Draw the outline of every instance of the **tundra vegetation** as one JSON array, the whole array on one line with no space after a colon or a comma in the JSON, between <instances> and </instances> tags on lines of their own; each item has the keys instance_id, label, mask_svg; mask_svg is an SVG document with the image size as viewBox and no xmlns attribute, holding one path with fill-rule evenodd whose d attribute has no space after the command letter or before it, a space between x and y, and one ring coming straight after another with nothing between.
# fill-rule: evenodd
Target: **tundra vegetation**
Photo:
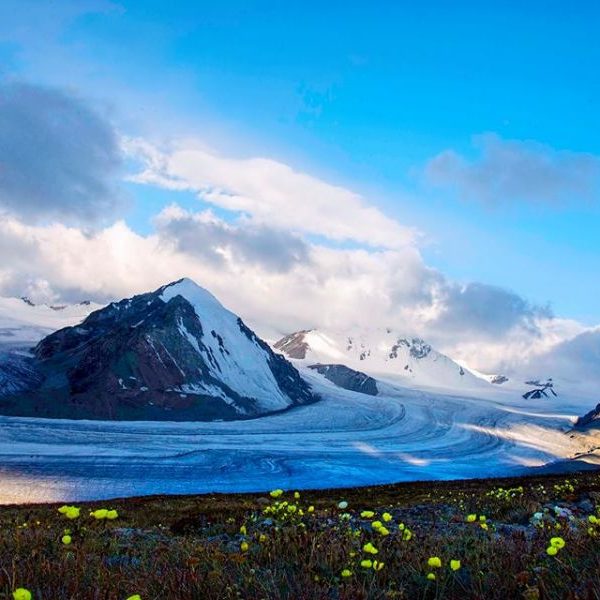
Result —
<instances>
[{"instance_id":1,"label":"tundra vegetation","mask_svg":"<svg viewBox=\"0 0 600 600\"><path fill-rule=\"evenodd\" d=\"M355 489L306 491L276 489L264 494L141 497L111 501L3 507L0 513L0 598L29 599L115 599L120 600L189 599L411 599L600 599L600 474L586 473L569 476L544 476L516 479L413 483Z\"/></svg>"}]
</instances>

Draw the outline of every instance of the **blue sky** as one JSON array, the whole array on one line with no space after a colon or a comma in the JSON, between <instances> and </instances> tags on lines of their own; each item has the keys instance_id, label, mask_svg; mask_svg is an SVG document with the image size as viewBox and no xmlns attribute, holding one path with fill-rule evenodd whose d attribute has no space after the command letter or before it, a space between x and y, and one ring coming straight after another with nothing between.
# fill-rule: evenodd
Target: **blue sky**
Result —
<instances>
[{"instance_id":1,"label":"blue sky","mask_svg":"<svg viewBox=\"0 0 600 600\"><path fill-rule=\"evenodd\" d=\"M265 156L357 192L396 221L421 231L420 248L427 263L457 281L479 281L512 289L536 304L550 304L555 312L593 325L600 321L600 202L596 156L600 156L600 75L599 6L592 3L566 5L562 2L327 2L135 2L37 2L4 0L0 5L0 64L3 77L70 88L107 110L120 132L152 138L195 136L227 155L238 157ZM497 139L520 143L518 153L530 150L570 179L571 165L591 158L591 182L582 192L571 182L558 199L545 198L543 181L527 181L527 191L509 198L513 185L491 200L467 193L470 184L452 182L457 171L444 175L444 186L426 180L426 165L448 150L475 167L482 161L476 139L483 134L494 134ZM124 217L134 230L147 234L152 217L174 199L188 210L199 203L193 194L125 183L131 201ZM503 162L491 161L492 176L503 177ZM542 170L541 178L552 179L551 171Z\"/></svg>"}]
</instances>

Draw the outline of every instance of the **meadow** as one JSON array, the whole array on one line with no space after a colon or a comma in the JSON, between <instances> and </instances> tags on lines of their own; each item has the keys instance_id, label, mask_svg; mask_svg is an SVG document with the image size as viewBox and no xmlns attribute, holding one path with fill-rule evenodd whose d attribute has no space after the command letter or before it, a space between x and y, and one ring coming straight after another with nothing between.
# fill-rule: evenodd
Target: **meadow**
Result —
<instances>
[{"instance_id":1,"label":"meadow","mask_svg":"<svg viewBox=\"0 0 600 600\"><path fill-rule=\"evenodd\" d=\"M268 493L189 496L153 496L89 503L7 506L0 508L0 598L20 600L41 599L147 600L162 599L346 599L600 599L600 474L584 473L567 476L540 476L531 478L412 483L364 488L302 491L276 489Z\"/></svg>"}]
</instances>

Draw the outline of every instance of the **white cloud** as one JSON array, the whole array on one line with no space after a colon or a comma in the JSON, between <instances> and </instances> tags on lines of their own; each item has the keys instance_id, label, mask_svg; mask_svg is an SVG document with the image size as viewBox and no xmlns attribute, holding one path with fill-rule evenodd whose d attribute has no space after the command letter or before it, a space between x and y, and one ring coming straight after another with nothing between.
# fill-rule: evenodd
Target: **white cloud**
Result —
<instances>
[{"instance_id":1,"label":"white cloud","mask_svg":"<svg viewBox=\"0 0 600 600\"><path fill-rule=\"evenodd\" d=\"M224 241L235 250L223 252L219 260L207 260L204 254L166 242L160 233L144 236L137 234L122 222L90 234L76 228L61 225L31 226L9 217L0 218L0 295L20 295L25 290L41 286L49 297L73 300L89 298L101 301L124 297L154 289L167 282L186 276L211 290L225 305L240 315L263 335L273 336L305 327L392 326L409 334L421 335L443 350L481 369L493 371L509 365L512 358L524 359L578 333L574 324L551 318L501 289L479 285L476 294L462 292L439 272L426 266L415 246L389 250L337 249L306 243L310 260L289 262L285 269L275 268L263 259L261 250L256 256L251 224L249 234L241 223L232 228L205 213L192 214L172 209L161 217L169 222L180 217L191 227L212 220L207 238L198 238L198 244ZM489 313L472 320L470 314L481 309L482 295L489 306Z\"/></svg>"},{"instance_id":2,"label":"white cloud","mask_svg":"<svg viewBox=\"0 0 600 600\"><path fill-rule=\"evenodd\" d=\"M321 235L336 241L352 240L372 247L400 248L413 242L417 232L399 224L368 203L359 195L343 187L332 185L308 174L296 171L287 165L267 158L232 159L223 157L193 142L181 142L169 152L163 152L141 140L130 140L125 144L128 151L145 162L144 170L132 178L135 182L159 185L172 189L196 191L206 201L220 207L249 215L256 222L297 232Z\"/></svg>"}]
</instances>

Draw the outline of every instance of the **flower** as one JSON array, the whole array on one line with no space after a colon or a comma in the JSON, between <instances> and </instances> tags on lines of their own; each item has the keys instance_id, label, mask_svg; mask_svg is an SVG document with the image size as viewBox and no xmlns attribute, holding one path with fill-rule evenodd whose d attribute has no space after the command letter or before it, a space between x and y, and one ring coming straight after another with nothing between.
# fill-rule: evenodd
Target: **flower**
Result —
<instances>
[{"instance_id":1,"label":"flower","mask_svg":"<svg viewBox=\"0 0 600 600\"><path fill-rule=\"evenodd\" d=\"M374 530L378 530L379 528L383 526L381 522L382 521L375 520L377 521L373 521L371 525Z\"/></svg>"},{"instance_id":2,"label":"flower","mask_svg":"<svg viewBox=\"0 0 600 600\"><path fill-rule=\"evenodd\" d=\"M240 544L240 549L243 553L244 552L248 551L249 547L248 543L244 541Z\"/></svg>"},{"instance_id":3,"label":"flower","mask_svg":"<svg viewBox=\"0 0 600 600\"><path fill-rule=\"evenodd\" d=\"M427 574L427 579L432 581L436 579L436 575L433 573L431 572Z\"/></svg>"},{"instance_id":4,"label":"flower","mask_svg":"<svg viewBox=\"0 0 600 600\"><path fill-rule=\"evenodd\" d=\"M450 566L451 570L456 571L457 571L461 568L461 564L460 560L454 560L454 559L450 561Z\"/></svg>"},{"instance_id":5,"label":"flower","mask_svg":"<svg viewBox=\"0 0 600 600\"><path fill-rule=\"evenodd\" d=\"M389 531L386 527L382 526L376 531L381 535L385 536L389 535L390 532Z\"/></svg>"},{"instance_id":6,"label":"flower","mask_svg":"<svg viewBox=\"0 0 600 600\"><path fill-rule=\"evenodd\" d=\"M488 530L488 524L485 522L481 522L480 525L481 528L485 530Z\"/></svg>"},{"instance_id":7,"label":"flower","mask_svg":"<svg viewBox=\"0 0 600 600\"><path fill-rule=\"evenodd\" d=\"M294 497L295 499L299 499L300 497L300 493L297 491L294 492Z\"/></svg>"},{"instance_id":8,"label":"flower","mask_svg":"<svg viewBox=\"0 0 600 600\"><path fill-rule=\"evenodd\" d=\"M70 506L64 505L57 509L59 513L64 514L68 511L69 507Z\"/></svg>"},{"instance_id":9,"label":"flower","mask_svg":"<svg viewBox=\"0 0 600 600\"><path fill-rule=\"evenodd\" d=\"M371 560L365 559L366 560L362 560L360 564L362 568L371 568L373 563L372 562Z\"/></svg>"},{"instance_id":10,"label":"flower","mask_svg":"<svg viewBox=\"0 0 600 600\"><path fill-rule=\"evenodd\" d=\"M312 505L308 507L307 512L309 513L313 513L314 511L314 505L313 507Z\"/></svg>"},{"instance_id":11,"label":"flower","mask_svg":"<svg viewBox=\"0 0 600 600\"><path fill-rule=\"evenodd\" d=\"M71 544L72 539L70 535L67 534L62 536L61 540L64 545L68 545Z\"/></svg>"},{"instance_id":12,"label":"flower","mask_svg":"<svg viewBox=\"0 0 600 600\"><path fill-rule=\"evenodd\" d=\"M556 549L561 549L565 546L565 542L563 538L561 537L552 537L550 541L551 546L558 548Z\"/></svg>"},{"instance_id":13,"label":"flower","mask_svg":"<svg viewBox=\"0 0 600 600\"><path fill-rule=\"evenodd\" d=\"M471 523L476 521L477 519L477 515L475 514L469 514L466 519L467 522Z\"/></svg>"},{"instance_id":14,"label":"flower","mask_svg":"<svg viewBox=\"0 0 600 600\"><path fill-rule=\"evenodd\" d=\"M435 556L434 557L430 557L428 560L428 566L433 568L437 568L441 567L441 561L439 557Z\"/></svg>"},{"instance_id":15,"label":"flower","mask_svg":"<svg viewBox=\"0 0 600 600\"><path fill-rule=\"evenodd\" d=\"M106 509L97 509L97 510L90 512L90 517L91 516L96 519L99 520L105 519L107 516L108 510Z\"/></svg>"},{"instance_id":16,"label":"flower","mask_svg":"<svg viewBox=\"0 0 600 600\"><path fill-rule=\"evenodd\" d=\"M14 600L31 600L32 596L31 592L28 590L24 588L17 588L17 589L13 591L13 596Z\"/></svg>"},{"instance_id":17,"label":"flower","mask_svg":"<svg viewBox=\"0 0 600 600\"><path fill-rule=\"evenodd\" d=\"M372 511L368 510L365 510L360 513L360 515L361 517L366 518L368 519L373 517L376 514Z\"/></svg>"},{"instance_id":18,"label":"flower","mask_svg":"<svg viewBox=\"0 0 600 600\"><path fill-rule=\"evenodd\" d=\"M591 515L588 517L588 521L593 524L594 524L598 523L598 519L595 515Z\"/></svg>"},{"instance_id":19,"label":"flower","mask_svg":"<svg viewBox=\"0 0 600 600\"><path fill-rule=\"evenodd\" d=\"M247 533L247 529L245 525L242 525L239 530L242 535L246 535Z\"/></svg>"},{"instance_id":20,"label":"flower","mask_svg":"<svg viewBox=\"0 0 600 600\"><path fill-rule=\"evenodd\" d=\"M265 534L260 534L259 538L259 542L262 543L266 542L268 538L267 537Z\"/></svg>"},{"instance_id":21,"label":"flower","mask_svg":"<svg viewBox=\"0 0 600 600\"><path fill-rule=\"evenodd\" d=\"M343 571L342 569L341 575L342 577L347 578L351 576L353 572L348 569L344 569Z\"/></svg>"},{"instance_id":22,"label":"flower","mask_svg":"<svg viewBox=\"0 0 600 600\"><path fill-rule=\"evenodd\" d=\"M278 498L279 497L283 494L283 490L281 489L275 489L270 492L270 496L274 498Z\"/></svg>"},{"instance_id":23,"label":"flower","mask_svg":"<svg viewBox=\"0 0 600 600\"><path fill-rule=\"evenodd\" d=\"M72 506L71 507L70 506L65 514L67 518L72 520L77 518L80 514L80 509L76 507Z\"/></svg>"},{"instance_id":24,"label":"flower","mask_svg":"<svg viewBox=\"0 0 600 600\"><path fill-rule=\"evenodd\" d=\"M126 600L141 600L141 596L138 594L134 594L136 595L129 596Z\"/></svg>"},{"instance_id":25,"label":"flower","mask_svg":"<svg viewBox=\"0 0 600 600\"><path fill-rule=\"evenodd\" d=\"M380 571L384 567L384 563L376 560L374 561L373 562L373 569L376 571Z\"/></svg>"},{"instance_id":26,"label":"flower","mask_svg":"<svg viewBox=\"0 0 600 600\"><path fill-rule=\"evenodd\" d=\"M373 544L369 542L363 546L363 551L364 551L371 554L377 554L378 552L377 548L373 546Z\"/></svg>"},{"instance_id":27,"label":"flower","mask_svg":"<svg viewBox=\"0 0 600 600\"><path fill-rule=\"evenodd\" d=\"M118 514L117 510L108 510L106 514L106 518L110 520L114 520L114 519L118 518Z\"/></svg>"},{"instance_id":28,"label":"flower","mask_svg":"<svg viewBox=\"0 0 600 600\"><path fill-rule=\"evenodd\" d=\"M346 501L340 501L338 504L338 508L342 510L345 510L348 506L348 502Z\"/></svg>"},{"instance_id":29,"label":"flower","mask_svg":"<svg viewBox=\"0 0 600 600\"><path fill-rule=\"evenodd\" d=\"M386 512L382 514L383 521L387 522L391 521L393 517L392 516L390 513Z\"/></svg>"},{"instance_id":30,"label":"flower","mask_svg":"<svg viewBox=\"0 0 600 600\"><path fill-rule=\"evenodd\" d=\"M402 536L404 541L409 541L411 540L413 535L411 531L409 529L405 529Z\"/></svg>"},{"instance_id":31,"label":"flower","mask_svg":"<svg viewBox=\"0 0 600 600\"><path fill-rule=\"evenodd\" d=\"M554 546L550 546L546 549L546 553L551 556L555 556L557 554L558 550L558 548Z\"/></svg>"},{"instance_id":32,"label":"flower","mask_svg":"<svg viewBox=\"0 0 600 600\"><path fill-rule=\"evenodd\" d=\"M487 520L485 515L480 515L479 517L479 521L482 522L486 522L486 520Z\"/></svg>"}]
</instances>

